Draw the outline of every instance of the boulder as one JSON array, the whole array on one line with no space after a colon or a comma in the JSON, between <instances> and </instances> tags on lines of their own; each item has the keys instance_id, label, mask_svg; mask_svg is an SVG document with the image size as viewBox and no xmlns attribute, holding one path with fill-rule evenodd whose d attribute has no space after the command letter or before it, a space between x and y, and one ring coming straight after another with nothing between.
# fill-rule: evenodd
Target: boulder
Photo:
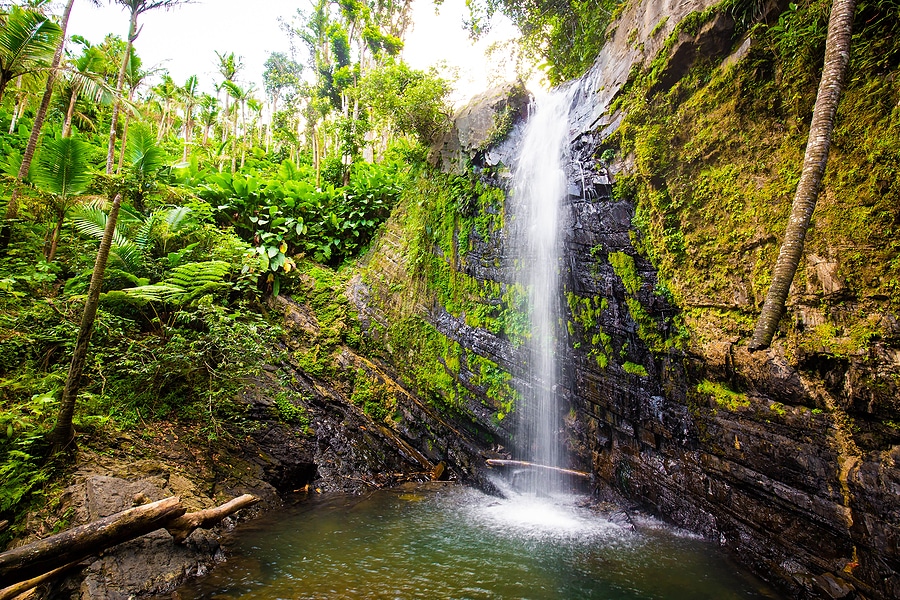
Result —
<instances>
[{"instance_id":1,"label":"boulder","mask_svg":"<svg viewBox=\"0 0 900 600\"><path fill-rule=\"evenodd\" d=\"M481 164L484 160L486 151L504 140L511 131L516 123L526 116L530 95L521 82L507 82L491 89L475 97L454 116L452 129L430 149L429 162L446 172L461 175L465 173L469 164ZM502 157L498 155L490 160L492 166L502 161Z\"/></svg>"}]
</instances>

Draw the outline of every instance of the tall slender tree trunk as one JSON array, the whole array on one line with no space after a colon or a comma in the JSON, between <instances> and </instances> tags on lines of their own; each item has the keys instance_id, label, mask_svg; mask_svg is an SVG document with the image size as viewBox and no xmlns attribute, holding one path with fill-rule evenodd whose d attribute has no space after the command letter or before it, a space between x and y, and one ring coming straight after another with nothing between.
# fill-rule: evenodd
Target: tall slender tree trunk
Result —
<instances>
[{"instance_id":1,"label":"tall slender tree trunk","mask_svg":"<svg viewBox=\"0 0 900 600\"><path fill-rule=\"evenodd\" d=\"M51 238L50 246L46 258L46 262L53 262L58 246L60 236L64 223L65 211L59 211L57 215L57 219Z\"/></svg>"},{"instance_id":2,"label":"tall slender tree trunk","mask_svg":"<svg viewBox=\"0 0 900 600\"><path fill-rule=\"evenodd\" d=\"M186 114L185 119L184 144L182 162L187 162L188 152L188 148L191 142L193 130L193 104L188 104L185 110Z\"/></svg>"},{"instance_id":3,"label":"tall slender tree trunk","mask_svg":"<svg viewBox=\"0 0 900 600\"><path fill-rule=\"evenodd\" d=\"M62 137L67 138L71 136L72 123L77 99L77 92L74 88L71 94L66 116L62 132Z\"/></svg>"},{"instance_id":4,"label":"tall slender tree trunk","mask_svg":"<svg viewBox=\"0 0 900 600\"><path fill-rule=\"evenodd\" d=\"M24 108L24 101L25 97L22 91L23 85L23 77L20 75L17 79L17 87L16 98L12 113L12 116L8 133L11 135L15 132L17 122L21 115Z\"/></svg>"},{"instance_id":5,"label":"tall slender tree trunk","mask_svg":"<svg viewBox=\"0 0 900 600\"><path fill-rule=\"evenodd\" d=\"M238 119L238 114L236 105L234 110L233 125L233 132L231 166L232 173L236 172L237 160L237 141Z\"/></svg>"},{"instance_id":6,"label":"tall slender tree trunk","mask_svg":"<svg viewBox=\"0 0 900 600\"><path fill-rule=\"evenodd\" d=\"M5 252L9 245L11 237L11 221L17 217L18 211L18 199L20 192L20 186L27 176L35 153L40 134L51 100L56 73L61 61L65 45L67 27L74 0L68 0L60 22L61 36L54 55L49 72L44 93L33 123L31 134L28 141L7 208L4 221L0 226L0 252Z\"/></svg>"},{"instance_id":7,"label":"tall slender tree trunk","mask_svg":"<svg viewBox=\"0 0 900 600\"><path fill-rule=\"evenodd\" d=\"M80 390L80 385L88 347L99 302L105 269L111 247L122 198L121 194L115 194L96 259L90 282L88 294L68 374L60 403L60 407L55 426L49 438L53 445L53 454L63 450L74 440L73 416L77 397Z\"/></svg>"},{"instance_id":8,"label":"tall slender tree trunk","mask_svg":"<svg viewBox=\"0 0 900 600\"><path fill-rule=\"evenodd\" d=\"M128 66L134 42L138 35L137 24L138 14L136 11L131 13L129 28L128 38L122 62L118 74L116 90L117 96L121 96ZM109 137L106 167L106 174L112 174L115 158L115 149L116 133L121 103L117 98L113 105Z\"/></svg>"},{"instance_id":9,"label":"tall slender tree trunk","mask_svg":"<svg viewBox=\"0 0 900 600\"><path fill-rule=\"evenodd\" d=\"M849 61L855 5L855 0L834 0L830 14L823 71L814 109L801 176L794 199L785 235L773 273L773 279L759 317L749 346L751 350L765 349L770 345L780 320L784 313L787 297L802 256L805 236L819 195L829 153L835 118Z\"/></svg>"},{"instance_id":10,"label":"tall slender tree trunk","mask_svg":"<svg viewBox=\"0 0 900 600\"><path fill-rule=\"evenodd\" d=\"M116 170L116 174L120 174L123 168L124 164L127 147L127 143L130 120L130 113L126 112L123 127L123 134L121 139L119 156ZM129 92L129 102L132 102L136 90L132 87Z\"/></svg>"},{"instance_id":11,"label":"tall slender tree trunk","mask_svg":"<svg viewBox=\"0 0 900 600\"><path fill-rule=\"evenodd\" d=\"M126 112L123 124L123 134L121 140L118 161L116 170L116 174L120 174L124 166L125 156L127 148L127 138L130 121L130 115Z\"/></svg>"}]
</instances>

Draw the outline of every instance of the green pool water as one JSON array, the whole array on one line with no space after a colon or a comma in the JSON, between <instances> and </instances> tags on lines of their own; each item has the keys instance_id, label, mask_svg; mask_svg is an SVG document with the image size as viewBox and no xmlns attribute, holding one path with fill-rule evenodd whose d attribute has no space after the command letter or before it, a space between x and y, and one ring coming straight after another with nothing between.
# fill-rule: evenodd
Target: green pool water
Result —
<instances>
[{"instance_id":1,"label":"green pool water","mask_svg":"<svg viewBox=\"0 0 900 600\"><path fill-rule=\"evenodd\" d=\"M776 597L730 562L716 546L645 517L610 518L583 506L577 497L541 501L519 497L501 500L461 486L432 485L376 492L363 497L320 495L289 509L240 525L225 543L229 560L178 591L179 599L336 599L340 598L405 599L646 599L723 600Z\"/></svg>"}]
</instances>

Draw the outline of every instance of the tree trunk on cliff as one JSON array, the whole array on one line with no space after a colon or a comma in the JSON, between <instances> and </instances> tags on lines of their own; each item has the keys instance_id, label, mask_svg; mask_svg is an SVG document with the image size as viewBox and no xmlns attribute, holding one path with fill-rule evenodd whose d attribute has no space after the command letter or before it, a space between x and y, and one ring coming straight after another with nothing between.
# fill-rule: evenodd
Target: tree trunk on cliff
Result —
<instances>
[{"instance_id":1,"label":"tree trunk on cliff","mask_svg":"<svg viewBox=\"0 0 900 600\"><path fill-rule=\"evenodd\" d=\"M56 48L49 71L44 93L33 123L32 129L13 188L12 194L8 203L4 221L0 226L0 252L5 252L10 244L12 222L18 215L18 204L19 188L28 175L42 127L51 101L56 73L61 61L65 45L67 27L74 0L67 1L60 23L61 34L60 41Z\"/></svg>"},{"instance_id":2,"label":"tree trunk on cliff","mask_svg":"<svg viewBox=\"0 0 900 600\"><path fill-rule=\"evenodd\" d=\"M88 294L72 359L63 392L56 424L50 435L54 453L61 451L70 444L74 437L74 431L72 422L76 400L80 389L81 377L86 359L86 355L99 302L105 269L111 247L122 198L121 194L116 194L112 204L96 259L90 282Z\"/></svg>"},{"instance_id":3,"label":"tree trunk on cliff","mask_svg":"<svg viewBox=\"0 0 900 600\"><path fill-rule=\"evenodd\" d=\"M819 195L828 157L835 118L849 61L853 22L855 10L855 0L834 0L830 15L823 72L815 104L801 176L793 202L784 240L773 273L773 279L749 345L751 351L768 348L783 314L788 294L803 253L804 240Z\"/></svg>"}]
</instances>

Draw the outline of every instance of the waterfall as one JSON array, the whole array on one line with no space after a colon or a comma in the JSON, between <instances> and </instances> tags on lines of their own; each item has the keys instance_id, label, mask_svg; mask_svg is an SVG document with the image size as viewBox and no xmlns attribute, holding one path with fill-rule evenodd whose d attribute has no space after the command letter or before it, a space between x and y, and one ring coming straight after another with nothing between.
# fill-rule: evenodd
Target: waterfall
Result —
<instances>
[{"instance_id":1,"label":"waterfall","mask_svg":"<svg viewBox=\"0 0 900 600\"><path fill-rule=\"evenodd\" d=\"M559 435L562 428L558 390L558 365L556 354L559 339L560 315L560 209L567 190L567 182L564 170L568 153L568 119L572 87L536 95L523 134L518 162L514 170L513 191L516 226L518 241L519 281L528 291L531 326L531 333L527 350L530 383L522 391L522 405L518 411L517 450L523 460L550 466L564 466L563 445ZM530 479L533 492L551 492L560 490L559 476L550 471L537 470Z\"/></svg>"}]
</instances>

